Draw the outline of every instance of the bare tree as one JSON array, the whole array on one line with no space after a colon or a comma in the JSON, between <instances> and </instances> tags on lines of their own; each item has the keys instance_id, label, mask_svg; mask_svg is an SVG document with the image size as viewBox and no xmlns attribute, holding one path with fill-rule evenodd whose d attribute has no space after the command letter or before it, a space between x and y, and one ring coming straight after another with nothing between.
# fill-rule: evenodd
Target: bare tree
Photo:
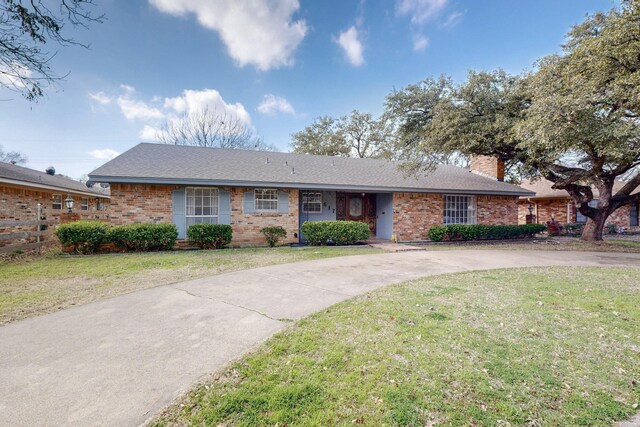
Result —
<instances>
[{"instance_id":1,"label":"bare tree","mask_svg":"<svg viewBox=\"0 0 640 427\"><path fill-rule=\"evenodd\" d=\"M43 49L44 45L50 41L61 46L76 45L87 47L64 34L63 29L66 23L70 23L75 27L87 27L90 22L103 22L104 15L94 16L89 9L93 6L93 0L60 0L57 13L48 8L41 0L0 0L0 86L22 94L27 100L35 101L44 95L44 89L64 77L59 76L51 69L50 60L56 55Z\"/></svg>"},{"instance_id":2,"label":"bare tree","mask_svg":"<svg viewBox=\"0 0 640 427\"><path fill-rule=\"evenodd\" d=\"M255 134L254 130L237 116L206 107L195 113L188 113L177 119L170 119L163 124L157 136L158 141L166 144L241 149L274 151L275 147L265 143L262 139Z\"/></svg>"},{"instance_id":3,"label":"bare tree","mask_svg":"<svg viewBox=\"0 0 640 427\"><path fill-rule=\"evenodd\" d=\"M0 162L10 163L15 164L22 164L20 165L26 164L28 158L24 154L17 151L4 151L3 147L0 144Z\"/></svg>"}]
</instances>

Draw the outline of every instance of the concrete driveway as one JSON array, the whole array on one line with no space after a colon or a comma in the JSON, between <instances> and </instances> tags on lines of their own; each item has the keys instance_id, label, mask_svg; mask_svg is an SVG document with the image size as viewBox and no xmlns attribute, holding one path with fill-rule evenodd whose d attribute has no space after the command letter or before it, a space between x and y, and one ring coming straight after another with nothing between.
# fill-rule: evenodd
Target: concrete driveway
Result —
<instances>
[{"instance_id":1,"label":"concrete driveway","mask_svg":"<svg viewBox=\"0 0 640 427\"><path fill-rule=\"evenodd\" d=\"M434 252L423 251L354 256L273 266L224 274L141 291L0 327L0 425L5 426L115 426L134 426L143 423L187 390L195 381L243 354L286 326L289 319L295 320L333 304L386 285L423 276L478 269L530 266L640 266L640 254L522 251L463 250Z\"/></svg>"}]
</instances>

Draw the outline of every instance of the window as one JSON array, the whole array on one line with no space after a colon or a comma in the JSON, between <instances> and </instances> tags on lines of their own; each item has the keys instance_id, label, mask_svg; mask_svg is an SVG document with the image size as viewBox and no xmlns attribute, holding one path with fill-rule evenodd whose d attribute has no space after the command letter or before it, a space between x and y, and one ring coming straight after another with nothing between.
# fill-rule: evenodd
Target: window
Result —
<instances>
[{"instance_id":1,"label":"window","mask_svg":"<svg viewBox=\"0 0 640 427\"><path fill-rule=\"evenodd\" d=\"M576 222L579 223L586 223L587 221L587 217L580 213L577 207L576 208ZM597 200L592 200L587 204L591 207L597 207Z\"/></svg>"},{"instance_id":2,"label":"window","mask_svg":"<svg viewBox=\"0 0 640 427\"><path fill-rule=\"evenodd\" d=\"M80 209L85 211L89 209L89 200L86 198L82 198L81 201L80 205Z\"/></svg>"},{"instance_id":3,"label":"window","mask_svg":"<svg viewBox=\"0 0 640 427\"><path fill-rule=\"evenodd\" d=\"M218 188L187 187L186 190L186 226L188 227L193 224L203 223L218 224Z\"/></svg>"},{"instance_id":4,"label":"window","mask_svg":"<svg viewBox=\"0 0 640 427\"><path fill-rule=\"evenodd\" d=\"M274 189L256 189L254 193L254 206L256 211L271 212L277 212L278 206L278 191Z\"/></svg>"},{"instance_id":5,"label":"window","mask_svg":"<svg viewBox=\"0 0 640 427\"><path fill-rule=\"evenodd\" d=\"M52 209L54 209L58 210L62 209L62 195L58 194L54 194L52 197Z\"/></svg>"},{"instance_id":6,"label":"window","mask_svg":"<svg viewBox=\"0 0 640 427\"><path fill-rule=\"evenodd\" d=\"M476 224L476 198L473 196L445 195L444 212L444 224Z\"/></svg>"},{"instance_id":7,"label":"window","mask_svg":"<svg viewBox=\"0 0 640 427\"><path fill-rule=\"evenodd\" d=\"M303 213L322 213L322 192L307 192L302 194L302 209Z\"/></svg>"},{"instance_id":8,"label":"window","mask_svg":"<svg viewBox=\"0 0 640 427\"><path fill-rule=\"evenodd\" d=\"M102 199L98 198L96 198L96 210L101 211L105 210L105 205Z\"/></svg>"}]
</instances>

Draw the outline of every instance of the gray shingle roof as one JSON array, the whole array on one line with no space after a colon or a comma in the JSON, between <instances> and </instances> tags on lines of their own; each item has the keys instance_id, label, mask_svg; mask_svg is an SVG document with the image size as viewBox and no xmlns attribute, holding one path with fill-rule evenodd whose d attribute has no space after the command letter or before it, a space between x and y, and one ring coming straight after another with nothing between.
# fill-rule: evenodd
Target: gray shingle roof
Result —
<instances>
[{"instance_id":1,"label":"gray shingle roof","mask_svg":"<svg viewBox=\"0 0 640 427\"><path fill-rule=\"evenodd\" d=\"M23 183L29 185L39 187L48 187L66 192L76 192L94 194L98 197L109 197L108 190L90 188L78 181L58 175L50 175L45 172L32 169L8 163L0 162L0 182L13 182L17 184Z\"/></svg>"},{"instance_id":2,"label":"gray shingle roof","mask_svg":"<svg viewBox=\"0 0 640 427\"><path fill-rule=\"evenodd\" d=\"M443 192L477 194L530 195L529 191L510 184L489 179L473 173L466 169L448 165L439 166L434 172L417 176L407 175L398 168L399 164L388 160L335 157L288 153L268 152L141 143L90 173L91 179L101 182L158 183L179 183L193 185L277 186L283 188L337 189L359 191Z\"/></svg>"}]
</instances>

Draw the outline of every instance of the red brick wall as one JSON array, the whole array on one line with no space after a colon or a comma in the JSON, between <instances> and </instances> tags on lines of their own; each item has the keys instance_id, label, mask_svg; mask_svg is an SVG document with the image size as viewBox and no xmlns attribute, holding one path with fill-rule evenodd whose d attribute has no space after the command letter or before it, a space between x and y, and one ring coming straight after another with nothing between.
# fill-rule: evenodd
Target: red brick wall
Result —
<instances>
[{"instance_id":1,"label":"red brick wall","mask_svg":"<svg viewBox=\"0 0 640 427\"><path fill-rule=\"evenodd\" d=\"M0 220L28 221L37 219L37 204L41 203L43 219L60 222L60 217L67 212L63 202L61 209L53 209L52 204L53 194L60 194L63 201L69 193L64 193L47 190L39 190L26 187L10 186L0 186ZM108 199L103 202L108 210L96 211L96 198L82 195L75 193L70 193L75 202L73 211L80 219L107 219L109 214L109 203ZM16 227L0 227L0 234L13 233L21 231L36 231L36 226L18 226ZM21 243L27 243L28 239L0 241L0 246L11 245ZM89 202L89 209L85 211L80 209L80 202L82 198L87 198Z\"/></svg>"},{"instance_id":2,"label":"red brick wall","mask_svg":"<svg viewBox=\"0 0 640 427\"><path fill-rule=\"evenodd\" d=\"M518 197L514 196L477 196L477 223L487 225L512 225L518 223Z\"/></svg>"},{"instance_id":3,"label":"red brick wall","mask_svg":"<svg viewBox=\"0 0 640 427\"><path fill-rule=\"evenodd\" d=\"M64 201L61 209L52 209L52 200L53 194L61 194L63 202L69 193L63 193L46 190L37 190L26 187L0 186L0 220L35 220L37 212L37 204L41 202L43 214L49 219L58 220L61 213L68 211L64 206ZM78 213L84 218L91 219L94 217L104 218L108 211L96 211L96 198L84 196L79 194L70 193L74 199L75 203L73 211ZM80 199L87 198L89 202L89 209L85 211L80 210ZM106 198L105 203L107 210L110 202Z\"/></svg>"},{"instance_id":4,"label":"red brick wall","mask_svg":"<svg viewBox=\"0 0 640 427\"><path fill-rule=\"evenodd\" d=\"M408 193L394 193L393 198L393 233L399 241L428 240L428 230L435 225L440 225L443 223L444 197L440 194Z\"/></svg>"},{"instance_id":5,"label":"red brick wall","mask_svg":"<svg viewBox=\"0 0 640 427\"><path fill-rule=\"evenodd\" d=\"M469 167L471 171L487 177L502 181L504 180L505 166L503 161L493 156L471 156Z\"/></svg>"},{"instance_id":6,"label":"red brick wall","mask_svg":"<svg viewBox=\"0 0 640 427\"><path fill-rule=\"evenodd\" d=\"M264 236L260 231L263 227L276 226L282 226L287 232L287 237L281 243L294 243L299 241L298 237L295 237L299 231L299 194L298 190L279 190L289 192L289 209L287 214L267 213L257 213L247 214L243 212L243 194L248 191L252 191L252 188L230 188L231 196L231 223L233 230L233 236L232 245L240 246L255 245L266 245L266 241Z\"/></svg>"},{"instance_id":7,"label":"red brick wall","mask_svg":"<svg viewBox=\"0 0 640 427\"><path fill-rule=\"evenodd\" d=\"M182 186L168 185L128 184L111 184L111 218L114 225L149 222L158 223L172 223L172 191ZM287 232L287 237L284 243L298 242L298 238L293 236L298 232L298 190L280 190L284 191L290 191L288 214L274 214L266 213L244 214L242 207L243 193L252 190L251 188L223 188L231 193L231 211L230 220L233 231L232 246L265 245L267 241L259 229L269 226L282 226Z\"/></svg>"},{"instance_id":8,"label":"red brick wall","mask_svg":"<svg viewBox=\"0 0 640 427\"><path fill-rule=\"evenodd\" d=\"M562 224L575 223L576 219L577 209L574 203L568 199L549 199L531 202L534 207L534 216L537 211L537 223L545 224L550 221L553 213L554 219ZM612 223L619 227L630 228L630 206L628 205L620 208L613 212L607 220L607 224ZM529 201L521 200L518 205L518 222L523 225L526 220L526 215L528 215L528 209Z\"/></svg>"},{"instance_id":9,"label":"red brick wall","mask_svg":"<svg viewBox=\"0 0 640 427\"><path fill-rule=\"evenodd\" d=\"M110 216L112 224L117 225L136 223L172 223L172 191L180 186L169 185L129 184L111 183L111 197Z\"/></svg>"},{"instance_id":10,"label":"red brick wall","mask_svg":"<svg viewBox=\"0 0 640 427\"><path fill-rule=\"evenodd\" d=\"M393 204L394 211L393 222L393 233L399 241L428 240L428 230L435 225L442 225L444 220L444 195L440 194L394 193ZM476 196L477 206L477 223L490 225L505 224L517 224L518 216L517 196Z\"/></svg>"}]
</instances>

